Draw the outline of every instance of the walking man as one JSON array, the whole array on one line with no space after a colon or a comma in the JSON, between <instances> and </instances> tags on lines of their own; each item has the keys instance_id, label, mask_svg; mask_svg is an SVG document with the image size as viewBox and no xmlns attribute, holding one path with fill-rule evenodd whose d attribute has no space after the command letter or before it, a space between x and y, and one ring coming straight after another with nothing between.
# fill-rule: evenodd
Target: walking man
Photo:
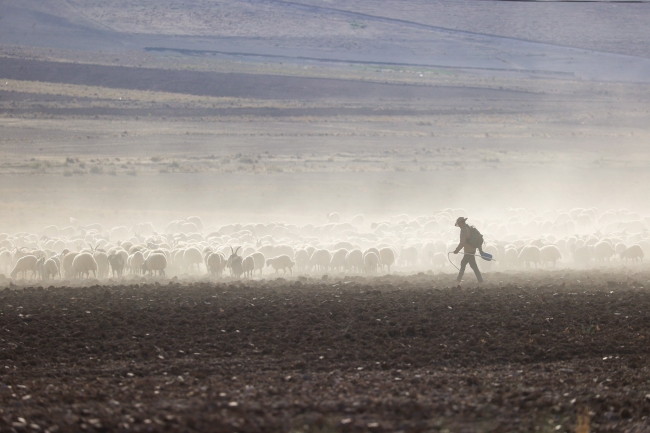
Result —
<instances>
[{"instance_id":1,"label":"walking man","mask_svg":"<svg viewBox=\"0 0 650 433\"><path fill-rule=\"evenodd\" d=\"M454 251L453 253L457 254L462 250L464 250L464 256L461 262L460 269L457 279L458 283L460 283L464 274L467 265L468 263L476 275L478 282L482 283L483 279L475 259L476 250L478 249L482 255L482 237L478 231L474 227L470 227L466 222L467 218L459 217L454 225L460 228L460 243ZM473 237L473 232L476 232Z\"/></svg>"}]
</instances>

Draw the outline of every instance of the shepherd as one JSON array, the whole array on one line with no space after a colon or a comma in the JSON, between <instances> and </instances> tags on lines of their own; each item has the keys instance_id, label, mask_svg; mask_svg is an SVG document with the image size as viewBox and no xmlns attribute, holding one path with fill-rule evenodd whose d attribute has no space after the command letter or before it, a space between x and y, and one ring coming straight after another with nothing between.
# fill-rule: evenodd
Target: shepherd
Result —
<instances>
[{"instance_id":1,"label":"shepherd","mask_svg":"<svg viewBox=\"0 0 650 433\"><path fill-rule=\"evenodd\" d=\"M462 260L457 279L458 283L460 283L464 274L467 264L469 264L476 276L479 283L483 283L483 278L475 260L477 248L482 256L484 254L482 250L483 237L475 227L467 224L467 218L459 217L454 225L460 228L460 243L454 251L453 253L457 254L462 250L464 250L464 256Z\"/></svg>"}]
</instances>

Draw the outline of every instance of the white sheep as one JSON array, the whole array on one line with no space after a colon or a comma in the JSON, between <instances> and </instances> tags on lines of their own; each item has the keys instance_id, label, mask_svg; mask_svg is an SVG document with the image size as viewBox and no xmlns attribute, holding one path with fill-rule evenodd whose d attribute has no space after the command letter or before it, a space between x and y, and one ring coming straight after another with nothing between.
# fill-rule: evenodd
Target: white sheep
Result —
<instances>
[{"instance_id":1,"label":"white sheep","mask_svg":"<svg viewBox=\"0 0 650 433\"><path fill-rule=\"evenodd\" d=\"M447 264L448 260L447 255L443 253L439 252L435 252L437 253L434 253L431 259L431 263L433 267L442 268Z\"/></svg>"},{"instance_id":2,"label":"white sheep","mask_svg":"<svg viewBox=\"0 0 650 433\"><path fill-rule=\"evenodd\" d=\"M506 265L511 266L516 266L518 265L519 253L516 248L512 245L510 245L506 246L503 256Z\"/></svg>"},{"instance_id":3,"label":"white sheep","mask_svg":"<svg viewBox=\"0 0 650 433\"><path fill-rule=\"evenodd\" d=\"M192 223L194 224L196 228L195 232L200 232L202 231L204 226L202 221L200 217L196 216L191 216L186 219L187 223Z\"/></svg>"},{"instance_id":4,"label":"white sheep","mask_svg":"<svg viewBox=\"0 0 650 433\"><path fill-rule=\"evenodd\" d=\"M54 262L57 268L57 274L61 279L61 262L59 256L56 256L56 255L47 260L50 260Z\"/></svg>"},{"instance_id":5,"label":"white sheep","mask_svg":"<svg viewBox=\"0 0 650 433\"><path fill-rule=\"evenodd\" d=\"M331 254L328 250L324 249L317 249L312 255L310 261L310 265L313 269L315 266L317 270L322 271L328 271L331 261Z\"/></svg>"},{"instance_id":6,"label":"white sheep","mask_svg":"<svg viewBox=\"0 0 650 433\"><path fill-rule=\"evenodd\" d=\"M528 268L532 262L535 266L537 268L537 264L541 262L541 252L540 248L534 245L527 245L522 248L519 254L518 259L519 262L524 264Z\"/></svg>"},{"instance_id":7,"label":"white sheep","mask_svg":"<svg viewBox=\"0 0 650 433\"><path fill-rule=\"evenodd\" d=\"M405 266L410 266L408 265L414 266L417 264L418 258L418 249L414 246L408 246L401 249L400 257L399 258L401 263Z\"/></svg>"},{"instance_id":8,"label":"white sheep","mask_svg":"<svg viewBox=\"0 0 650 433\"><path fill-rule=\"evenodd\" d=\"M621 254L621 259L625 259L626 262L629 258L634 261L640 260L638 261L643 261L644 256L644 252L640 245L636 244L631 246L625 250Z\"/></svg>"},{"instance_id":9,"label":"white sheep","mask_svg":"<svg viewBox=\"0 0 650 433\"><path fill-rule=\"evenodd\" d=\"M114 251L109 253L108 259L111 269L112 277L116 274L119 279L121 277L125 266L124 254L126 254L126 251L122 250L120 251Z\"/></svg>"},{"instance_id":10,"label":"white sheep","mask_svg":"<svg viewBox=\"0 0 650 433\"><path fill-rule=\"evenodd\" d=\"M379 260L382 270L385 265L389 274L390 274L391 270L391 266L395 263L395 253L393 249L389 247L384 247L379 250L379 254L378 256Z\"/></svg>"},{"instance_id":11,"label":"white sheep","mask_svg":"<svg viewBox=\"0 0 650 433\"><path fill-rule=\"evenodd\" d=\"M372 273L376 272L380 262L378 255L374 251L370 251L363 255L364 267L366 272Z\"/></svg>"},{"instance_id":12,"label":"white sheep","mask_svg":"<svg viewBox=\"0 0 650 433\"><path fill-rule=\"evenodd\" d=\"M128 240L123 242L118 242L118 244L126 253L127 251L127 258L129 253L130 254L131 254L130 250L134 245L134 243ZM126 257L125 260L126 262Z\"/></svg>"},{"instance_id":13,"label":"white sheep","mask_svg":"<svg viewBox=\"0 0 650 433\"><path fill-rule=\"evenodd\" d=\"M327 216L328 223L336 223L340 222L341 216L340 218L340 214L336 212L331 212L333 213L328 213Z\"/></svg>"},{"instance_id":14,"label":"white sheep","mask_svg":"<svg viewBox=\"0 0 650 433\"><path fill-rule=\"evenodd\" d=\"M184 264L183 257L185 250L181 245L170 252L170 256L171 264L172 264L180 269L184 269Z\"/></svg>"},{"instance_id":15,"label":"white sheep","mask_svg":"<svg viewBox=\"0 0 650 433\"><path fill-rule=\"evenodd\" d=\"M584 245L576 247L573 253L573 258L575 263L579 265L584 266L588 265L591 260L593 256L593 248Z\"/></svg>"},{"instance_id":16,"label":"white sheep","mask_svg":"<svg viewBox=\"0 0 650 433\"><path fill-rule=\"evenodd\" d=\"M283 255L272 258L266 260L266 266L273 267L277 275L279 272L281 269L285 275L288 268L292 276L292 268L296 263L287 255Z\"/></svg>"},{"instance_id":17,"label":"white sheep","mask_svg":"<svg viewBox=\"0 0 650 433\"><path fill-rule=\"evenodd\" d=\"M354 226L359 227L363 226L365 219L364 215L360 214L359 214L352 218L351 222Z\"/></svg>"},{"instance_id":18,"label":"white sheep","mask_svg":"<svg viewBox=\"0 0 650 433\"><path fill-rule=\"evenodd\" d=\"M37 264L38 260L36 256L32 255L27 255L20 258L16 263L13 269L10 274L11 278L15 280L19 273L23 273L22 274L24 280L28 271L31 272L30 278L35 278L38 273Z\"/></svg>"},{"instance_id":19,"label":"white sheep","mask_svg":"<svg viewBox=\"0 0 650 433\"><path fill-rule=\"evenodd\" d=\"M34 255L30 252L29 252L27 248L23 246L21 246L16 249L13 254L12 260L14 265L16 264L19 259L28 255Z\"/></svg>"},{"instance_id":20,"label":"white sheep","mask_svg":"<svg viewBox=\"0 0 650 433\"><path fill-rule=\"evenodd\" d=\"M346 262L348 269L352 271L361 272L365 270L365 266L363 256L363 252L359 249L355 249L351 251L346 255Z\"/></svg>"},{"instance_id":21,"label":"white sheep","mask_svg":"<svg viewBox=\"0 0 650 433\"><path fill-rule=\"evenodd\" d=\"M252 278L254 270L255 270L255 261L253 257L249 256L242 259L242 267L243 273L245 277Z\"/></svg>"},{"instance_id":22,"label":"white sheep","mask_svg":"<svg viewBox=\"0 0 650 433\"><path fill-rule=\"evenodd\" d=\"M41 279L46 280L53 278L58 275L60 276L59 267L58 263L52 258L46 260L42 257L37 261L37 265L38 271L41 276Z\"/></svg>"},{"instance_id":23,"label":"white sheep","mask_svg":"<svg viewBox=\"0 0 650 433\"><path fill-rule=\"evenodd\" d=\"M207 270L210 274L217 275L221 276L223 272L226 267L226 259L221 253L217 252L213 252L208 255L206 259L206 266Z\"/></svg>"},{"instance_id":24,"label":"white sheep","mask_svg":"<svg viewBox=\"0 0 650 433\"><path fill-rule=\"evenodd\" d=\"M76 252L69 252L65 253L62 259L61 268L63 269L63 273L65 278L70 278L73 276L72 273L72 266L74 259L78 253Z\"/></svg>"},{"instance_id":25,"label":"white sheep","mask_svg":"<svg viewBox=\"0 0 650 433\"><path fill-rule=\"evenodd\" d=\"M162 253L156 253L149 254L142 266L142 271L149 274L149 276L155 275L156 272L158 272L158 276L165 277L165 270L167 266L167 260L166 256Z\"/></svg>"},{"instance_id":26,"label":"white sheep","mask_svg":"<svg viewBox=\"0 0 650 433\"><path fill-rule=\"evenodd\" d=\"M540 250L540 260L544 266L548 263L552 263L555 268L556 265L556 261L561 259L561 254L559 249L554 245L545 245Z\"/></svg>"},{"instance_id":27,"label":"white sheep","mask_svg":"<svg viewBox=\"0 0 650 433\"><path fill-rule=\"evenodd\" d=\"M296 250L294 259L298 269L301 271L303 271L307 270L308 266L309 266L310 256L309 252L305 249L300 249Z\"/></svg>"},{"instance_id":28,"label":"white sheep","mask_svg":"<svg viewBox=\"0 0 650 433\"><path fill-rule=\"evenodd\" d=\"M102 251L95 251L93 255L97 263L98 267L98 278L106 278L108 275L110 264L108 259L108 255Z\"/></svg>"},{"instance_id":29,"label":"white sheep","mask_svg":"<svg viewBox=\"0 0 650 433\"><path fill-rule=\"evenodd\" d=\"M47 237L48 238L56 238L60 236L59 228L55 225L50 225L52 226L48 226L43 229L43 236Z\"/></svg>"},{"instance_id":30,"label":"white sheep","mask_svg":"<svg viewBox=\"0 0 650 433\"><path fill-rule=\"evenodd\" d=\"M270 244L266 244L257 248L257 252L259 252L265 255L266 256L273 257L277 256L274 253L274 245ZM262 241L257 241L260 242Z\"/></svg>"},{"instance_id":31,"label":"white sheep","mask_svg":"<svg viewBox=\"0 0 650 433\"><path fill-rule=\"evenodd\" d=\"M259 270L260 275L264 274L263 273L263 269L265 265L266 261L266 259L263 253L259 252L255 252L251 254L255 264L254 268L255 272Z\"/></svg>"},{"instance_id":32,"label":"white sheep","mask_svg":"<svg viewBox=\"0 0 650 433\"><path fill-rule=\"evenodd\" d=\"M182 256L183 262L184 267L188 270L193 270L196 265L197 272L200 269L200 265L203 261L203 257L200 250L196 247L190 247L185 249Z\"/></svg>"},{"instance_id":33,"label":"white sheep","mask_svg":"<svg viewBox=\"0 0 650 433\"><path fill-rule=\"evenodd\" d=\"M139 223L134 226L133 231L145 236L150 236L157 232L156 231L152 223L150 222L142 222L144 223Z\"/></svg>"},{"instance_id":34,"label":"white sheep","mask_svg":"<svg viewBox=\"0 0 650 433\"><path fill-rule=\"evenodd\" d=\"M364 256L370 252L371 252L375 253L379 258L379 250L375 247L371 247L367 249L366 249L363 254Z\"/></svg>"},{"instance_id":35,"label":"white sheep","mask_svg":"<svg viewBox=\"0 0 650 433\"><path fill-rule=\"evenodd\" d=\"M91 253L80 253L75 256L72 263L71 270L72 275L79 278L83 278L83 276L90 278L91 271L96 279L97 275L97 270L98 268L97 263Z\"/></svg>"},{"instance_id":36,"label":"white sheep","mask_svg":"<svg viewBox=\"0 0 650 433\"><path fill-rule=\"evenodd\" d=\"M118 226L120 227L115 227L110 230L110 239L114 241L115 240L122 240L130 238L131 232L127 227L123 226Z\"/></svg>"},{"instance_id":37,"label":"white sheep","mask_svg":"<svg viewBox=\"0 0 650 433\"><path fill-rule=\"evenodd\" d=\"M601 241L594 244L594 259L597 261L609 261L611 257L615 255L616 251L610 243L606 241Z\"/></svg>"},{"instance_id":38,"label":"white sheep","mask_svg":"<svg viewBox=\"0 0 650 433\"><path fill-rule=\"evenodd\" d=\"M131 274L138 274L138 275L142 273L142 267L145 262L144 254L140 251L135 251L128 257L127 262L131 270Z\"/></svg>"},{"instance_id":39,"label":"white sheep","mask_svg":"<svg viewBox=\"0 0 650 433\"><path fill-rule=\"evenodd\" d=\"M294 249L290 245L284 244L280 244L273 247L273 253L272 257L274 257L282 255L286 255L293 260L295 260L295 254Z\"/></svg>"},{"instance_id":40,"label":"white sheep","mask_svg":"<svg viewBox=\"0 0 650 433\"><path fill-rule=\"evenodd\" d=\"M103 232L103 228L100 224L94 223L93 224L89 224L84 227L80 227L81 230L82 228L87 231L95 231L98 233L99 233Z\"/></svg>"},{"instance_id":41,"label":"white sheep","mask_svg":"<svg viewBox=\"0 0 650 433\"><path fill-rule=\"evenodd\" d=\"M330 267L335 270L342 270L347 267L346 260L345 261L348 251L348 249L340 248L333 253L331 258Z\"/></svg>"},{"instance_id":42,"label":"white sheep","mask_svg":"<svg viewBox=\"0 0 650 433\"><path fill-rule=\"evenodd\" d=\"M2 250L4 251L0 251L0 272L8 273L11 271L13 262L13 258L11 252L8 250Z\"/></svg>"}]
</instances>

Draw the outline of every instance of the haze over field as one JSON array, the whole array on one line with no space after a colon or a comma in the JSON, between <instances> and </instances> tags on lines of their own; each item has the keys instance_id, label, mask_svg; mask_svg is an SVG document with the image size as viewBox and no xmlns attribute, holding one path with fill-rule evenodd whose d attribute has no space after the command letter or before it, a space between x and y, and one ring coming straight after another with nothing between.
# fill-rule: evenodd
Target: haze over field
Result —
<instances>
[{"instance_id":1,"label":"haze over field","mask_svg":"<svg viewBox=\"0 0 650 433\"><path fill-rule=\"evenodd\" d=\"M650 3L419 0L1 0L0 13L0 432L188 431L303 432L647 432L649 423L650 281ZM483 234L483 244L475 232L459 246L462 215Z\"/></svg>"},{"instance_id":2,"label":"haze over field","mask_svg":"<svg viewBox=\"0 0 650 433\"><path fill-rule=\"evenodd\" d=\"M20 0L0 5L0 151L2 155L3 221L13 229L39 228L48 223L63 223L71 216L114 225L140 219L163 221L198 212L214 223L235 219L254 220L262 209L267 218L321 221L327 212L364 213L378 220L394 213L424 214L447 207L463 207L478 214L522 206L540 210L578 206L629 207L645 213L647 188L650 60L647 4L473 3L464 2L280 1L177 2L96 2Z\"/></svg>"}]
</instances>

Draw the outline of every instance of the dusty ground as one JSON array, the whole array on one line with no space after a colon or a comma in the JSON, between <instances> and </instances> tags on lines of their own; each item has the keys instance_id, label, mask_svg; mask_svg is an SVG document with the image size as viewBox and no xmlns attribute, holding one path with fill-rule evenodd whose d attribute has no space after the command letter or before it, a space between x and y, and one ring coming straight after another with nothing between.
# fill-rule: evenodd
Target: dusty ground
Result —
<instances>
[{"instance_id":1,"label":"dusty ground","mask_svg":"<svg viewBox=\"0 0 650 433\"><path fill-rule=\"evenodd\" d=\"M57 287L10 288L0 292L0 429L66 431L234 431L540 431L649 432L650 398L648 331L650 325L648 285L650 274L644 267L625 273L566 271L489 275L485 287L454 287L452 275L398 277L271 280L239 282L159 283L77 288Z\"/></svg>"}]
</instances>

